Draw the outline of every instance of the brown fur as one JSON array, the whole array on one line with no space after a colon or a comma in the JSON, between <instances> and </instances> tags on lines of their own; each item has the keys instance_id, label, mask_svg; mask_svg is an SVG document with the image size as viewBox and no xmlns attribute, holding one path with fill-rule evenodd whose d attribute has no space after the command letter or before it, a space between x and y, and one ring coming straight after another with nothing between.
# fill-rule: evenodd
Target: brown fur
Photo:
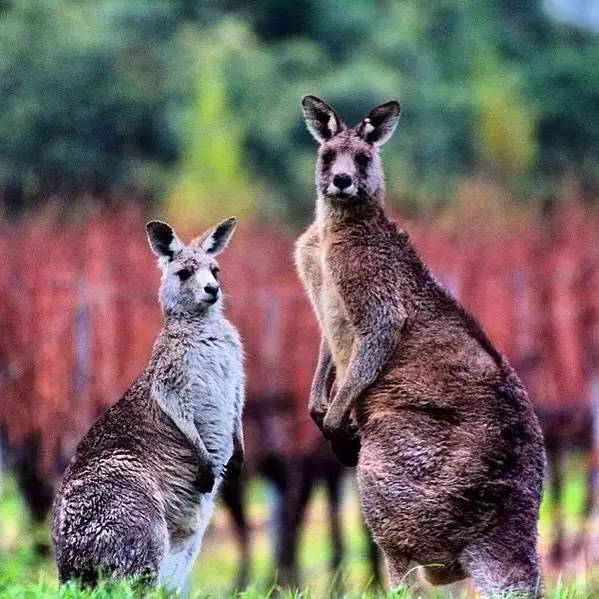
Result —
<instances>
[{"instance_id":1,"label":"brown fur","mask_svg":"<svg viewBox=\"0 0 599 599\"><path fill-rule=\"evenodd\" d=\"M149 375L141 377L125 395L95 423L77 448L77 453L66 472L55 502L54 535L61 583L74 576L86 582L95 582L100 564L106 576L145 573L156 576L158 560L167 549L163 541L164 533L156 523L161 522L174 544L190 535L190 526L194 522L192 506L196 505L201 494L197 487L198 462L191 445L149 396ZM60 513L64 495L71 493L74 482L80 487L76 507L62 517ZM112 513L112 519L99 524L97 514ZM82 540L81 530L87 530L87 545ZM102 545L102 529L106 530L106 546ZM120 481L119 490L115 493L115 483ZM133 553L138 545L144 552ZM143 535L143 540L136 538L136 534ZM114 534L113 527L122 534Z\"/></svg>"},{"instance_id":2,"label":"brown fur","mask_svg":"<svg viewBox=\"0 0 599 599\"><path fill-rule=\"evenodd\" d=\"M337 374L337 393L329 400L330 384L324 388L315 381L316 393L311 398L311 414L327 436L334 438L352 433L350 414L357 425L361 444L358 467L358 478L363 512L371 533L385 554L392 585L400 584L410 561L424 566L425 576L434 584L445 584L470 575L482 593L517 592L533 598L541 592L536 545L538 512L542 488L544 456L541 430L527 395L514 371L489 340L480 326L432 275L412 247L407 233L388 220L381 205L384 191L376 146L370 145L372 174L355 175L357 192L351 198L328 194L327 166L319 159L317 170L317 220L297 242L296 262L322 328L321 367L329 352ZM354 144L363 147L363 122L353 129L342 128L321 140L320 157L327 151L352 153ZM362 193L374 181L380 181L373 193Z\"/></svg>"},{"instance_id":3,"label":"brown fur","mask_svg":"<svg viewBox=\"0 0 599 599\"><path fill-rule=\"evenodd\" d=\"M214 496L223 477L239 477L243 460L243 432L241 419L244 383L241 343L236 329L224 318L217 293L208 292L216 283L214 257L225 247L234 227L233 218L212 228L199 245L183 246L167 224L154 221L147 225L148 239L163 272L160 293L164 324L154 346L148 365L125 395L95 422L79 444L61 482L53 507L53 538L60 581L76 578L93 585L100 574L110 579L141 576L152 582L159 582L172 591L181 591L198 551L212 512ZM189 271L184 279L179 279L182 267Z\"/></svg>"}]
</instances>

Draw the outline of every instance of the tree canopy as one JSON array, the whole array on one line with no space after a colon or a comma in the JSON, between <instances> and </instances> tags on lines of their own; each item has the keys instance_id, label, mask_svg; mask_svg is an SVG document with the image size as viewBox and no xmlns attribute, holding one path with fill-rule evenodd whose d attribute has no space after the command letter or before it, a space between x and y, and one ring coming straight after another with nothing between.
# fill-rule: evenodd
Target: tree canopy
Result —
<instances>
[{"instance_id":1,"label":"tree canopy","mask_svg":"<svg viewBox=\"0 0 599 599\"><path fill-rule=\"evenodd\" d=\"M397 133L384 152L394 158L387 171L393 196L417 205L444 201L459 178L485 171L507 189L526 197L551 195L564 178L574 176L595 192L599 186L599 44L597 34L553 19L540 2L449 0L433 3L406 1L278 0L229 1L147 0L6 0L0 4L0 187L5 203L16 212L54 195L73 203L86 194L105 199L118 192L131 191L150 200L165 200L174 210L198 204L208 215L221 208L276 214L292 220L306 215L312 204L313 143L300 119L299 98L309 91L323 97L350 122L358 119L373 105L395 96L402 101L402 120Z\"/></svg>"}]
</instances>

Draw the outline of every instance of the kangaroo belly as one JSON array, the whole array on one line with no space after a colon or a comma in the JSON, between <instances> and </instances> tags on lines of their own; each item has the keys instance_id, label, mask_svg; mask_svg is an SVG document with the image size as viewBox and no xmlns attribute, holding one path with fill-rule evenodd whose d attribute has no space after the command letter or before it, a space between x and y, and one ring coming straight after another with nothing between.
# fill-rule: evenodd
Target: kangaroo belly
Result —
<instances>
[{"instance_id":1,"label":"kangaroo belly","mask_svg":"<svg viewBox=\"0 0 599 599\"><path fill-rule=\"evenodd\" d=\"M202 540L213 510L213 493L209 495L203 495L195 509L190 521L186 527L190 531L185 537L175 537L171 534L168 551L166 551L159 565L158 578L160 584L173 591L181 591L200 549Z\"/></svg>"},{"instance_id":2,"label":"kangaroo belly","mask_svg":"<svg viewBox=\"0 0 599 599\"><path fill-rule=\"evenodd\" d=\"M166 553L159 565L158 583L169 590L177 592L183 590L187 575L190 570L200 545L199 535L194 535L184 544L175 550L172 550Z\"/></svg>"}]
</instances>

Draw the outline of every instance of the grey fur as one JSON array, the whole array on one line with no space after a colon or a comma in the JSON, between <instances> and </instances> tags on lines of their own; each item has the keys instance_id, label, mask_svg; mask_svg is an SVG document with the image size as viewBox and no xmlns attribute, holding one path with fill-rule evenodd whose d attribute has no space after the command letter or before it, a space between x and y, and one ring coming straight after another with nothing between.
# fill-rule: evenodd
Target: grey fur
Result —
<instances>
[{"instance_id":1,"label":"grey fur","mask_svg":"<svg viewBox=\"0 0 599 599\"><path fill-rule=\"evenodd\" d=\"M426 578L434 584L446 584L470 575L478 589L488 596L506 592L532 598L542 594L536 545L538 512L542 489L544 458L542 434L529 398L511 366L493 346L478 323L435 278L414 250L407 233L390 222L383 209L384 179L377 146L390 137L399 116L399 104L391 102L375 109L353 129L341 125L337 134L321 140L316 171L317 201L315 221L297 242L296 263L319 322L322 335L320 354L310 398L310 415L329 439L346 444L338 455L347 463L358 462L358 478L362 509L373 538L384 552L392 585L400 584L411 561L421 565ZM335 174L349 177L342 189L335 185ZM336 391L330 400L333 372L336 377Z\"/></svg>"},{"instance_id":2,"label":"grey fur","mask_svg":"<svg viewBox=\"0 0 599 599\"><path fill-rule=\"evenodd\" d=\"M243 459L242 409L244 400L244 381L241 344L238 333L223 315L220 296L203 292L207 285L217 286L215 252L205 253L205 244L223 249L235 224L228 220L223 227L217 226L200 240L184 247L169 226L163 223L148 223L148 237L163 271L160 295L165 324L155 343L148 366L124 396L98 419L82 440L64 476L55 500L53 512L53 538L61 583L73 577L93 584L100 569L107 578L144 575L173 589L180 589L199 549L202 537L211 515L214 495L223 476L239 476ZM183 281L177 273L184 268L193 273ZM209 239L214 230L219 232L219 240Z\"/></svg>"}]
</instances>

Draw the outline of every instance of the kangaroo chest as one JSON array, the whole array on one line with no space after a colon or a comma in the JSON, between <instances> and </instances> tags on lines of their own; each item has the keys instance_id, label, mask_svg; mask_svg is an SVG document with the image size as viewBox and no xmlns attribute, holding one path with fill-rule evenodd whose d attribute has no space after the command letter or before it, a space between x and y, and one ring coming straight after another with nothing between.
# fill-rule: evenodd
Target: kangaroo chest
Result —
<instances>
[{"instance_id":1,"label":"kangaroo chest","mask_svg":"<svg viewBox=\"0 0 599 599\"><path fill-rule=\"evenodd\" d=\"M337 381L342 380L348 365L353 345L354 335L352 327L349 321L343 301L337 289L326 262L325 245L322 241L317 224L313 223L309 229L299 238L296 253L296 263L301 276L320 324L321 332L331 350L333 361L337 370Z\"/></svg>"},{"instance_id":2,"label":"kangaroo chest","mask_svg":"<svg viewBox=\"0 0 599 599\"><path fill-rule=\"evenodd\" d=\"M232 454L233 448L233 429L241 408L238 388L242 380L242 362L240 349L229 339L217 335L208 337L187 355L193 401L194 420L200 436L213 459L216 466L224 466Z\"/></svg>"}]
</instances>

